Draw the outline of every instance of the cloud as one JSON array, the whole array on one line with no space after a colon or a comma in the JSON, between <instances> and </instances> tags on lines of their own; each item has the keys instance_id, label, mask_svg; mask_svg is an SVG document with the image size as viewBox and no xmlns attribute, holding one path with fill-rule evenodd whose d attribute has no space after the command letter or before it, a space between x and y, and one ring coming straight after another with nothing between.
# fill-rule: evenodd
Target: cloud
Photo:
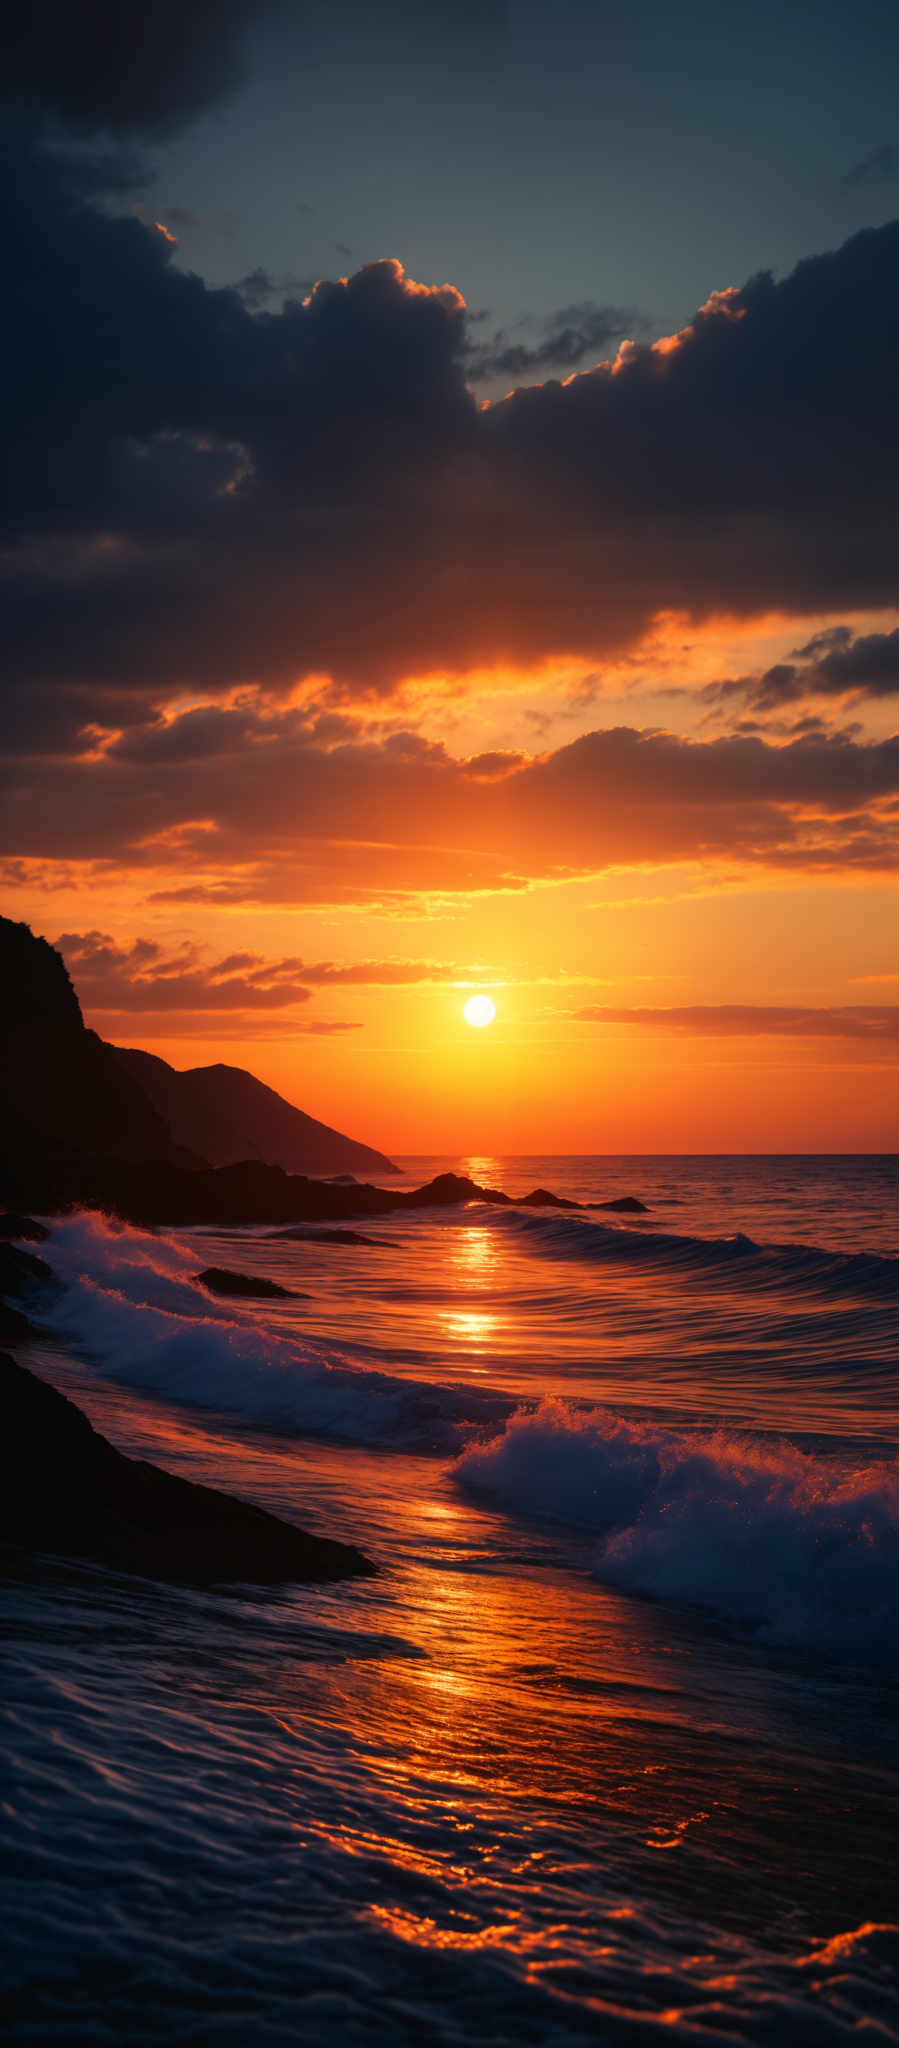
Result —
<instances>
[{"instance_id":1,"label":"cloud","mask_svg":"<svg viewBox=\"0 0 899 2048\"><path fill-rule=\"evenodd\" d=\"M238 293L246 307L251 311L259 311L274 298L309 294L314 290L314 280L301 278L289 275L276 279L260 266L235 283L233 289Z\"/></svg>"},{"instance_id":2,"label":"cloud","mask_svg":"<svg viewBox=\"0 0 899 2048\"><path fill-rule=\"evenodd\" d=\"M108 936L95 931L84 933L62 933L54 942L63 955L84 1006L92 1011L157 1013L187 1011L267 1011L289 1009L310 999L310 990L299 982L296 962L265 962L253 956L234 956L204 965L197 948L189 943L167 952L160 943L140 938L127 948L120 947Z\"/></svg>"},{"instance_id":3,"label":"cloud","mask_svg":"<svg viewBox=\"0 0 899 2048\"><path fill-rule=\"evenodd\" d=\"M809 872L893 872L899 864L899 737L875 742L814 731L778 745L756 734L695 740L625 727L585 734L569 745L538 756L501 759L456 757L439 745L351 737L322 742L297 710L263 715L240 706L190 711L164 725L132 730L87 758L23 758L0 790L0 851L13 859L100 862L145 873L155 901L171 905L254 901L373 903L400 896L467 895L626 867L691 861ZM291 962L298 981L309 984L310 968Z\"/></svg>"},{"instance_id":4,"label":"cloud","mask_svg":"<svg viewBox=\"0 0 899 2048\"><path fill-rule=\"evenodd\" d=\"M796 650L789 660L777 663L760 675L736 678L706 686L703 694L707 701L720 703L737 696L744 698L752 710L763 715L811 696L821 696L881 699L899 694L899 629L857 636L848 625L840 624L827 629Z\"/></svg>"},{"instance_id":5,"label":"cloud","mask_svg":"<svg viewBox=\"0 0 899 2048\"><path fill-rule=\"evenodd\" d=\"M788 1007L737 1004L708 1006L697 1005L678 1008L613 1008L588 1006L571 1013L577 1020L610 1026L625 1025L673 1032L680 1035L725 1037L764 1036L799 1038L839 1038L878 1043L899 1041L899 1005L824 1007Z\"/></svg>"},{"instance_id":6,"label":"cloud","mask_svg":"<svg viewBox=\"0 0 899 2048\"><path fill-rule=\"evenodd\" d=\"M137 17L118 0L92 0L89 7L73 6L70 0L45 0L41 8L15 8L4 29L2 99L19 112L46 114L78 132L102 131L153 140L169 137L233 95L249 78L252 29L263 24L283 33L282 62L297 61L289 45L292 31L314 36L326 17L339 22L344 36L353 37L359 63L396 65L415 51L419 63L475 60L480 68L499 52L505 28L506 7L484 0L476 7L415 0L382 0L374 12L367 0L332 0L325 11L306 0L148 0Z\"/></svg>"},{"instance_id":7,"label":"cloud","mask_svg":"<svg viewBox=\"0 0 899 2048\"><path fill-rule=\"evenodd\" d=\"M420 286L392 259L374 263L275 312L250 311L236 291L214 290L177 268L164 238L141 221L99 208L60 157L7 133L5 189L16 195L3 233L8 282L7 518L0 536L0 625L11 688L28 700L32 688L219 694L250 683L285 692L304 674L328 675L344 694L390 693L404 677L573 655L587 663L635 643L661 608L701 616L880 605L894 599L899 487L893 334L899 314L899 223L857 236L836 253L810 259L779 283L766 273L711 299L677 337L625 347L614 363L518 392L484 411L467 386L469 329L462 297L451 285Z\"/></svg>"},{"instance_id":8,"label":"cloud","mask_svg":"<svg viewBox=\"0 0 899 2048\"><path fill-rule=\"evenodd\" d=\"M192 941L173 946L139 936L127 948L119 945L108 935L92 930L86 933L64 932L53 941L63 955L84 1006L104 1014L135 1013L150 1017L162 1013L249 1012L282 1011L307 1003L317 987L388 986L455 983L484 978L484 970L431 961L373 960L343 964L327 961L308 963L296 957L273 959L246 950L209 961ZM332 1032L355 1027L341 1022L305 1021L297 1028L292 1019L290 1027L316 1032Z\"/></svg>"},{"instance_id":9,"label":"cloud","mask_svg":"<svg viewBox=\"0 0 899 2048\"><path fill-rule=\"evenodd\" d=\"M472 980L495 979L481 966L460 966L430 961L400 960L367 960L346 965L324 962L302 965L303 978L314 985L341 986L355 985L388 986L422 984L466 984Z\"/></svg>"},{"instance_id":10,"label":"cloud","mask_svg":"<svg viewBox=\"0 0 899 2048\"><path fill-rule=\"evenodd\" d=\"M152 138L170 135L237 90L248 74L248 28L266 9L251 0L149 0L137 18L117 0L92 0L89 8L73 7L68 0L48 0L39 9L18 7L10 15L4 35L4 98L25 107L44 111L77 129Z\"/></svg>"},{"instance_id":11,"label":"cloud","mask_svg":"<svg viewBox=\"0 0 899 2048\"><path fill-rule=\"evenodd\" d=\"M843 182L848 188L880 182L894 178L899 172L899 152L893 144L885 143L873 149L868 156L857 162L844 176Z\"/></svg>"},{"instance_id":12,"label":"cloud","mask_svg":"<svg viewBox=\"0 0 899 2048\"><path fill-rule=\"evenodd\" d=\"M857 691L874 699L899 693L899 629L888 633L878 632L834 642L813 659L811 673L813 689L822 694L840 694L847 691Z\"/></svg>"},{"instance_id":13,"label":"cloud","mask_svg":"<svg viewBox=\"0 0 899 2048\"><path fill-rule=\"evenodd\" d=\"M525 379L539 373L557 371L567 373L579 368L585 361L596 362L609 353L611 345L625 336L644 331L648 322L635 312L586 301L560 309L541 322L545 339L532 346L511 342L507 334L499 330L490 342L469 345L468 373L475 381L498 378Z\"/></svg>"},{"instance_id":14,"label":"cloud","mask_svg":"<svg viewBox=\"0 0 899 2048\"><path fill-rule=\"evenodd\" d=\"M299 1027L301 1032L308 1035L317 1035L328 1036L362 1028L361 1020L303 1020Z\"/></svg>"}]
</instances>

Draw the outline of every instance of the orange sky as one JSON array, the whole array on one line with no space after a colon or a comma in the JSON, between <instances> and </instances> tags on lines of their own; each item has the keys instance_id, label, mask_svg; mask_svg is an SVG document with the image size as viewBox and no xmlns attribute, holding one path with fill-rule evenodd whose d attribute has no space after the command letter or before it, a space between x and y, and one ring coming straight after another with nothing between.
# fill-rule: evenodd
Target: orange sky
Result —
<instances>
[{"instance_id":1,"label":"orange sky","mask_svg":"<svg viewBox=\"0 0 899 2048\"><path fill-rule=\"evenodd\" d=\"M7 133L10 273L28 279L9 325L8 521L0 542L3 766L0 781L1 907L61 947L89 1022L111 1040L160 1052L181 1067L222 1058L246 1065L309 1111L387 1150L888 1148L899 1145L899 806L896 368L899 225L871 194L892 153L864 148L823 178L814 235L793 247L779 237L784 185L743 242L726 207L711 247L690 207L661 292L662 254L610 271L611 242L578 249L578 290L553 288L563 212L525 213L538 301L500 306L507 243L487 228L492 303L472 294L473 217L460 243L395 246L392 210L371 221L363 254L331 237L326 269L258 253L243 275L186 252L201 212L159 181L169 116L128 62L107 107L94 99L94 67L46 80L36 51L20 118ZM154 84L198 141L224 132L193 75L182 106L177 50ZM271 170L266 219L288 204L294 230L293 139ZM494 996L496 1021L478 1033L460 1015L472 988ZM565 143L575 72L557 108ZM78 143L61 145L48 110Z\"/></svg>"},{"instance_id":2,"label":"orange sky","mask_svg":"<svg viewBox=\"0 0 899 2048\"><path fill-rule=\"evenodd\" d=\"M10 863L3 906L63 947L89 1023L116 1042L143 1046L182 1067L222 1059L248 1067L307 1110L394 1154L435 1151L884 1150L899 1146L899 909L888 849L897 803L889 787L869 795L863 817L852 780L861 747L878 747L891 726L883 703L809 695L799 709L809 731L789 731L800 714L766 712L747 736L743 696L713 700L709 684L759 674L835 622L766 616L752 624L723 620L697 630L666 616L628 657L588 675L574 662L411 679L388 705L329 708L328 679L316 678L292 693L302 708L302 773L312 748L314 777L298 800L284 705L238 695L211 714L237 730L232 774L226 749L182 799L181 824L154 819L154 766L135 788L151 827L130 858L116 849ZM99 823L115 771L102 739L83 759L78 805L96 802ZM202 700L170 699L161 749L206 716ZM472 986L490 991L498 1014L486 1031L466 1026L461 1009ZM247 784L246 703L272 727L252 736L265 772ZM852 621L856 634L890 631L895 621L881 612ZM885 850L862 841L874 819ZM850 779L834 790L831 761Z\"/></svg>"}]
</instances>

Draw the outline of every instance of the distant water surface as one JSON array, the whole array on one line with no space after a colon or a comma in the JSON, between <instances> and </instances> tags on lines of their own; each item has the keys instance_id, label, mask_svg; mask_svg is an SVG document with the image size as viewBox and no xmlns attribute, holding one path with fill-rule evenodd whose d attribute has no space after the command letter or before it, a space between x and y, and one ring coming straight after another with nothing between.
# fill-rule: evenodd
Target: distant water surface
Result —
<instances>
[{"instance_id":1,"label":"distant water surface","mask_svg":"<svg viewBox=\"0 0 899 2048\"><path fill-rule=\"evenodd\" d=\"M651 1206L648 1218L470 1207L360 1221L367 1246L315 1244L259 1231L140 1234L85 1215L55 1225L48 1255L66 1287L42 1304L51 1335L29 1362L73 1395L117 1444L361 1545L386 1568L379 1579L328 1589L173 1591L87 1567L36 1567L2 1589L5 1641L2 1953L6 2031L14 2041L465 2043L825 2042L899 2039L899 1716L899 1162L894 1158L550 1158L401 1160L409 1186L449 1169L518 1194L538 1184L587 1203L635 1193ZM193 1276L212 1262L275 1278L309 1298L235 1306L206 1296Z\"/></svg>"},{"instance_id":2,"label":"distant water surface","mask_svg":"<svg viewBox=\"0 0 899 2048\"><path fill-rule=\"evenodd\" d=\"M445 1170L468 1174L480 1183L524 1194L537 1185L585 1202L635 1194L651 1205L652 1222L667 1229L709 1237L742 1232L769 1242L795 1242L899 1256L899 1154L730 1155L490 1155L398 1157L404 1175L395 1185L416 1186Z\"/></svg>"}]
</instances>

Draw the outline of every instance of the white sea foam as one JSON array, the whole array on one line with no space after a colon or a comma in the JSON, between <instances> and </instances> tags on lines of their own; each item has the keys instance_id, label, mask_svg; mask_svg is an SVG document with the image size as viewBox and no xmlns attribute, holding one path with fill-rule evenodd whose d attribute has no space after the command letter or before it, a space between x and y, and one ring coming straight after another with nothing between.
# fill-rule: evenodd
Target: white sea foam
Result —
<instances>
[{"instance_id":1,"label":"white sea foam","mask_svg":"<svg viewBox=\"0 0 899 2048\"><path fill-rule=\"evenodd\" d=\"M466 1450L455 1467L461 1486L513 1513L546 1518L599 1535L594 1569L601 1578L628 1591L691 1603L753 1628L774 1642L893 1664L899 1656L899 1469L885 1465L853 1465L801 1452L788 1444L748 1440L720 1432L706 1436L666 1431L595 1409L583 1414L550 1400L532 1412L517 1411L498 1438Z\"/></svg>"},{"instance_id":2,"label":"white sea foam","mask_svg":"<svg viewBox=\"0 0 899 2048\"><path fill-rule=\"evenodd\" d=\"M95 1214L78 1213L54 1228L50 1251L53 1270L65 1289L42 1307L42 1321L116 1381L287 1431L452 1454L460 1449L475 1424L497 1426L511 1410L511 1400L491 1392L417 1381L358 1367L338 1346L272 1331L247 1308L214 1303L194 1281L199 1256L172 1238L128 1229Z\"/></svg>"}]
</instances>

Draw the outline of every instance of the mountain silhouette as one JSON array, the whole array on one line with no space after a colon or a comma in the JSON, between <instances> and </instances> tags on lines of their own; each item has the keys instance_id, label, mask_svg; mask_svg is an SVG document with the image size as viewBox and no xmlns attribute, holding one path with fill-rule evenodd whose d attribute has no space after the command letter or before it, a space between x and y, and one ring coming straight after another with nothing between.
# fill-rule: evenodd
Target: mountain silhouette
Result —
<instances>
[{"instance_id":1,"label":"mountain silhouette","mask_svg":"<svg viewBox=\"0 0 899 2048\"><path fill-rule=\"evenodd\" d=\"M383 1154L310 1117L244 1069L220 1063L181 1071L147 1051L110 1047L125 1073L139 1084L168 1127L174 1139L217 1167L254 1159L295 1172L314 1175L358 1172L394 1173L398 1171Z\"/></svg>"},{"instance_id":2,"label":"mountain silhouette","mask_svg":"<svg viewBox=\"0 0 899 2048\"><path fill-rule=\"evenodd\" d=\"M0 1105L7 1153L31 1142L41 1150L131 1161L145 1159L189 1167L203 1163L173 1139L166 1121L109 1046L84 1024L79 1002L61 955L46 940L34 936L28 926L0 917Z\"/></svg>"},{"instance_id":3,"label":"mountain silhouette","mask_svg":"<svg viewBox=\"0 0 899 2048\"><path fill-rule=\"evenodd\" d=\"M249 1160L308 1174L397 1171L383 1155L307 1116L243 1070L222 1065L180 1073L152 1055L111 1045L85 1026L78 999L61 954L25 924L0 917L0 1104L6 1197L15 1200L17 1187L46 1188L48 1198L73 1200L99 1185L91 1168L98 1162L130 1168L141 1165L194 1171Z\"/></svg>"}]
</instances>

